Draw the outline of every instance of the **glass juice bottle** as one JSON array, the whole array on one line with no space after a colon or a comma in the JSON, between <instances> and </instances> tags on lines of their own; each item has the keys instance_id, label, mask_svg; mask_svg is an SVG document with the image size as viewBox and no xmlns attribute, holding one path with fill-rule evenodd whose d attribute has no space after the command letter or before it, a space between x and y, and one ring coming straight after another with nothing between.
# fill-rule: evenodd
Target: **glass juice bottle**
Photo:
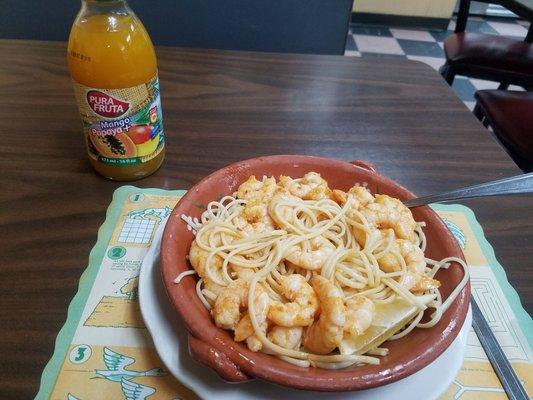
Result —
<instances>
[{"instance_id":1,"label":"glass juice bottle","mask_svg":"<svg viewBox=\"0 0 533 400\"><path fill-rule=\"evenodd\" d=\"M89 160L96 171L108 178L123 181L135 180L151 174L159 168L164 158L165 145L156 58L151 40L143 25L124 0L82 0L82 6L71 29L67 58L83 128L83 133Z\"/></svg>"}]
</instances>

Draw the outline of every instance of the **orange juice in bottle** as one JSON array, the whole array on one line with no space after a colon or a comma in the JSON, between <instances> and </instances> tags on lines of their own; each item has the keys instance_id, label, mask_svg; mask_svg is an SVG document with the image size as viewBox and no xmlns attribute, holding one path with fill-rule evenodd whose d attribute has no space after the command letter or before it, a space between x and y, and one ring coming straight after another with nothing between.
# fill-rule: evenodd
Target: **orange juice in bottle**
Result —
<instances>
[{"instance_id":1,"label":"orange juice in bottle","mask_svg":"<svg viewBox=\"0 0 533 400\"><path fill-rule=\"evenodd\" d=\"M151 40L143 25L124 0L82 0L82 6L71 29L67 58L81 120L89 160L96 171L108 178L118 180L135 180L151 174L158 169L164 158L164 138L159 86L155 53Z\"/></svg>"}]
</instances>

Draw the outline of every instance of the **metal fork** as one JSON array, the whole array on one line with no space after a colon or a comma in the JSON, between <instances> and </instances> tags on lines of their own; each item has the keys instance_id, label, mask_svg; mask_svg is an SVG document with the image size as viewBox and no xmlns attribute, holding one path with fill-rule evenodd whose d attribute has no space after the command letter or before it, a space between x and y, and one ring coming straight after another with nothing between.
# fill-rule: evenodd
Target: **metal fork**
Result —
<instances>
[{"instance_id":1,"label":"metal fork","mask_svg":"<svg viewBox=\"0 0 533 400\"><path fill-rule=\"evenodd\" d=\"M432 203L449 201L461 199L488 196L515 194L522 194L533 193L533 173L529 173L521 175L462 188L438 194L407 200L403 202L406 206L410 208Z\"/></svg>"},{"instance_id":2,"label":"metal fork","mask_svg":"<svg viewBox=\"0 0 533 400\"><path fill-rule=\"evenodd\" d=\"M510 400L528 400L529 396L512 367L503 350L497 341L488 323L482 313L473 297L471 298L472 312L472 325L483 348L500 381L505 392Z\"/></svg>"}]
</instances>

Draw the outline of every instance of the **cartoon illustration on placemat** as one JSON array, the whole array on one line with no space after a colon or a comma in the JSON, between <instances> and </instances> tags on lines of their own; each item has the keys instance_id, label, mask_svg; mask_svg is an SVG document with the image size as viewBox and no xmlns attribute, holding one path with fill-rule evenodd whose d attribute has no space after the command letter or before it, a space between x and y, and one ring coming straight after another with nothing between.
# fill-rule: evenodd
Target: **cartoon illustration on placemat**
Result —
<instances>
[{"instance_id":1,"label":"cartoon illustration on placemat","mask_svg":"<svg viewBox=\"0 0 533 400\"><path fill-rule=\"evenodd\" d=\"M127 368L136 362L134 358L113 351L107 347L104 347L103 354L103 358L106 370L95 370L96 378L100 377L115 382L120 382L122 392L127 400L143 400L155 393L157 389L132 381L137 377L158 377L165 376L166 372L160 368L154 368L142 371Z\"/></svg>"},{"instance_id":2,"label":"cartoon illustration on placemat","mask_svg":"<svg viewBox=\"0 0 533 400\"><path fill-rule=\"evenodd\" d=\"M197 399L192 392L178 382L162 368L163 364L153 349L149 347L101 346L92 345L92 357L86 358L80 365L72 362L73 357L67 357L63 364L52 394L42 398L53 400L145 400L162 400ZM70 351L73 355L78 353L78 346L73 346Z\"/></svg>"},{"instance_id":3,"label":"cartoon illustration on placemat","mask_svg":"<svg viewBox=\"0 0 533 400\"><path fill-rule=\"evenodd\" d=\"M144 400L156 392L155 388L139 384L122 378L121 383L121 387L126 400Z\"/></svg>"},{"instance_id":4,"label":"cartoon illustration on placemat","mask_svg":"<svg viewBox=\"0 0 533 400\"><path fill-rule=\"evenodd\" d=\"M162 376L166 375L165 371L159 368L155 368L144 371L138 371L125 369L132 364L135 363L135 359L115 352L104 346L104 354L103 358L107 370L94 370L97 376L113 381L119 382L124 379L129 380L137 377L146 376Z\"/></svg>"}]
</instances>

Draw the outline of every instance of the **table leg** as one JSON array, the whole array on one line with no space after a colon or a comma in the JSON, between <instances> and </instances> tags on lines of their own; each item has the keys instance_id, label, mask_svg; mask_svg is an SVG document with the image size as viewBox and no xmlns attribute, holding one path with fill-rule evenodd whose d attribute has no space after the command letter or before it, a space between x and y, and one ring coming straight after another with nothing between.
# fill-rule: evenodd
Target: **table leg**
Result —
<instances>
[{"instance_id":1,"label":"table leg","mask_svg":"<svg viewBox=\"0 0 533 400\"><path fill-rule=\"evenodd\" d=\"M456 22L455 33L465 32L470 6L470 0L461 0L459 5L459 9Z\"/></svg>"}]
</instances>

